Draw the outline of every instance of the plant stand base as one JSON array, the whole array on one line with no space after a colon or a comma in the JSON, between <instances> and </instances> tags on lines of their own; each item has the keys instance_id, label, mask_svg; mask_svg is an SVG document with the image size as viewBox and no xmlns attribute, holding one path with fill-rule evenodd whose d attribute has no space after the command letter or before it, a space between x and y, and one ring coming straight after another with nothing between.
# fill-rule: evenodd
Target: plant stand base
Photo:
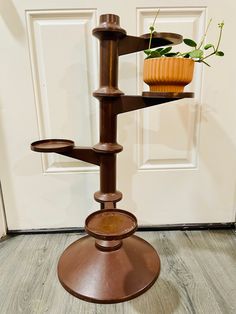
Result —
<instances>
[{"instance_id":1,"label":"plant stand base","mask_svg":"<svg viewBox=\"0 0 236 314\"><path fill-rule=\"evenodd\" d=\"M95 246L95 239L89 236L85 236L70 245L63 253L58 264L58 277L63 287L71 294L81 299L96 303L114 303L126 301L139 296L151 287L157 279L160 272L160 260L158 255L154 248L146 241L136 236L132 236L123 240L120 248L113 251L106 252L99 249Z\"/></svg>"}]
</instances>

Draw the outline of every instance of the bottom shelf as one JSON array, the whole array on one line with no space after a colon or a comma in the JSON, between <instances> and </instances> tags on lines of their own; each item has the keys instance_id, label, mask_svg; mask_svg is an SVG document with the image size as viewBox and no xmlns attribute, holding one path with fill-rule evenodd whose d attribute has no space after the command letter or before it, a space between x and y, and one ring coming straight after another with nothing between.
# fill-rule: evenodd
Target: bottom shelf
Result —
<instances>
[{"instance_id":1,"label":"bottom shelf","mask_svg":"<svg viewBox=\"0 0 236 314\"><path fill-rule=\"evenodd\" d=\"M137 228L137 220L135 216L131 213L120 209L107 209L105 210L100 210L93 213L88 216L85 222L85 229L87 233L97 239L106 240L117 240L125 238L133 234Z\"/></svg>"}]
</instances>

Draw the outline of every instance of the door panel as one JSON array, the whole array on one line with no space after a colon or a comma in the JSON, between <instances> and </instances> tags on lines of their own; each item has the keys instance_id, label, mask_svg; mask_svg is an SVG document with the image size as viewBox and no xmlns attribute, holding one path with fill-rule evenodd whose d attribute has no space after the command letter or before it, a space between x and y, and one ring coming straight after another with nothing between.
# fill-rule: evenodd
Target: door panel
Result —
<instances>
[{"instance_id":1,"label":"door panel","mask_svg":"<svg viewBox=\"0 0 236 314\"><path fill-rule=\"evenodd\" d=\"M91 146L97 140L98 128L98 107L96 99L91 96L97 85L97 68L98 64L97 59L98 52L97 45L97 40L91 36L92 29L96 26L96 10L66 10L57 10L41 12L33 11L27 11L28 32L34 88L36 97L35 101L40 138L58 138L62 137L74 140L77 145ZM98 169L94 166L68 158L59 156L55 154L50 154L46 155L42 154L43 170L46 172L93 171Z\"/></svg>"},{"instance_id":2,"label":"door panel","mask_svg":"<svg viewBox=\"0 0 236 314\"><path fill-rule=\"evenodd\" d=\"M139 167L140 170L177 169L196 168L197 164L197 147L199 131L199 110L201 95L201 84L198 83L202 81L202 67L195 67L195 75L194 80L186 89L186 91L195 91L195 101L187 99L176 101L157 109L156 107L141 111L138 115L138 139L139 147L138 151ZM206 17L206 8L163 8L158 16L157 29L164 32L173 32L173 30L187 38L195 38L198 42L203 35ZM152 9L139 9L137 12L137 18L140 35L144 33L149 27L155 17L155 11ZM143 54L139 54L138 67L140 73L138 83L139 94L148 87L142 82L142 74ZM173 49L186 49L186 45L182 44Z\"/></svg>"}]
</instances>

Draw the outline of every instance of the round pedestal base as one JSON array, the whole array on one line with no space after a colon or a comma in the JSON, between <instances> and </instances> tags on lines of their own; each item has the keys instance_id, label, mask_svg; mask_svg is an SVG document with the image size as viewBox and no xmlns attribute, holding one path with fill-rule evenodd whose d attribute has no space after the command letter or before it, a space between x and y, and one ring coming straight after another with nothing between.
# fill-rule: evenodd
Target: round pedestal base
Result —
<instances>
[{"instance_id":1,"label":"round pedestal base","mask_svg":"<svg viewBox=\"0 0 236 314\"><path fill-rule=\"evenodd\" d=\"M132 236L122 240L122 246L116 250L107 252L99 250L95 245L95 239L89 236L85 236L72 244L65 250L60 259L58 265L58 277L63 287L71 294L79 298L90 302L99 303L113 303L122 302L133 298L143 293L153 285L160 272L160 259L154 248L146 241L136 236Z\"/></svg>"}]
</instances>

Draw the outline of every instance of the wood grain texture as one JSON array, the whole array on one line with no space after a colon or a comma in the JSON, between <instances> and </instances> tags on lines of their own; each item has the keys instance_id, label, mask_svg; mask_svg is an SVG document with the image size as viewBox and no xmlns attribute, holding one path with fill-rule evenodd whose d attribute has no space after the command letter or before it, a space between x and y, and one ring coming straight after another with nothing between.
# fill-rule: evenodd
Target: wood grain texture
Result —
<instances>
[{"instance_id":1,"label":"wood grain texture","mask_svg":"<svg viewBox=\"0 0 236 314\"><path fill-rule=\"evenodd\" d=\"M155 285L143 295L128 302L110 305L100 305L88 303L75 298L69 294L63 289L58 281L56 271L58 258L64 249L72 242L78 239L82 235L72 234L28 235L13 236L4 241L0 242L0 314L20 313L27 314L38 313L67 314L132 314L136 313L143 314L197 313L232 314L236 312L236 237L233 230L222 231L188 231L142 232L137 234L151 243L159 253L162 264L161 274Z\"/></svg>"}]
</instances>

